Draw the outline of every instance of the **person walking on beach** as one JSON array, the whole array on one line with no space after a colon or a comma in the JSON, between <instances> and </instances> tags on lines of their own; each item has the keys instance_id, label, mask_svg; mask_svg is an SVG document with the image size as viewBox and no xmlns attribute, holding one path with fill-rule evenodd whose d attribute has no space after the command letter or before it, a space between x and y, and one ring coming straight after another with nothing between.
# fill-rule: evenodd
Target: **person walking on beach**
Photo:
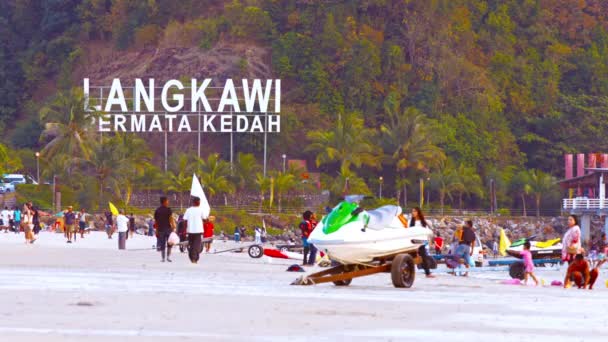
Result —
<instances>
[{"instance_id":1,"label":"person walking on beach","mask_svg":"<svg viewBox=\"0 0 608 342\"><path fill-rule=\"evenodd\" d=\"M465 225L462 231L462 237L456 250L456 254L459 258L463 258L465 261L465 266L468 270L472 262L472 258L471 260L476 239L476 235L474 231L473 224L472 220L466 220ZM468 277L468 272L463 275Z\"/></svg>"},{"instance_id":2,"label":"person walking on beach","mask_svg":"<svg viewBox=\"0 0 608 342\"><path fill-rule=\"evenodd\" d=\"M112 239L112 236L114 232L113 220L112 213L106 210L104 214L105 215L106 223L105 227L107 236L108 236L108 239Z\"/></svg>"},{"instance_id":3,"label":"person walking on beach","mask_svg":"<svg viewBox=\"0 0 608 342\"><path fill-rule=\"evenodd\" d=\"M22 225L24 230L25 240L25 244L29 244L33 243L34 238L33 237L32 231L33 227L33 213L27 203L23 208L22 213Z\"/></svg>"},{"instance_id":4,"label":"person walking on beach","mask_svg":"<svg viewBox=\"0 0 608 342\"><path fill-rule=\"evenodd\" d=\"M193 264L197 264L202 250L202 242L201 237L204 231L203 220L207 219L203 210L200 206L200 197L193 197L191 207L187 209L184 215L184 219L188 235L188 243L189 259Z\"/></svg>"},{"instance_id":5,"label":"person walking on beach","mask_svg":"<svg viewBox=\"0 0 608 342\"><path fill-rule=\"evenodd\" d=\"M177 233L180 239L180 242L179 249L181 253L185 253L186 249L186 247L185 243L187 240L188 235L187 233L186 226L184 220L184 214L180 215L179 216L177 224Z\"/></svg>"},{"instance_id":6,"label":"person walking on beach","mask_svg":"<svg viewBox=\"0 0 608 342\"><path fill-rule=\"evenodd\" d=\"M419 207L412 208L412 214L409 226L412 227L420 227L429 228L428 224L424 217L424 215ZM427 278L434 278L435 276L430 272L430 268L428 264L428 258L430 258L427 252L426 245L422 244L418 249L418 253L422 259L422 266L424 269L425 274ZM428 239L428 244L432 239L432 234Z\"/></svg>"},{"instance_id":7,"label":"person walking on beach","mask_svg":"<svg viewBox=\"0 0 608 342\"><path fill-rule=\"evenodd\" d=\"M33 238L32 243L38 239L38 235L41 229L40 214L41 213L38 207L32 207L31 209L33 229Z\"/></svg>"},{"instance_id":8,"label":"person walking on beach","mask_svg":"<svg viewBox=\"0 0 608 342\"><path fill-rule=\"evenodd\" d=\"M236 225L234 232L234 241L240 243L241 241L240 228L237 226Z\"/></svg>"},{"instance_id":9,"label":"person walking on beach","mask_svg":"<svg viewBox=\"0 0 608 342\"><path fill-rule=\"evenodd\" d=\"M160 250L162 259L161 258L161 262L166 262L164 261L173 262L170 258L172 246L168 244L168 238L172 231L172 226L171 221L173 220L172 216L173 214L168 201L167 197L164 196L160 198L160 202L161 206L157 208L154 214L155 224L156 228L157 242L157 250Z\"/></svg>"},{"instance_id":10,"label":"person walking on beach","mask_svg":"<svg viewBox=\"0 0 608 342\"><path fill-rule=\"evenodd\" d=\"M205 252L208 253L210 252L210 248L213 241L214 231L214 225L215 217L213 216L209 216L209 218L204 221L203 229L204 227L203 238L207 240L204 242Z\"/></svg>"},{"instance_id":11,"label":"person walking on beach","mask_svg":"<svg viewBox=\"0 0 608 342\"><path fill-rule=\"evenodd\" d=\"M69 205L67 212L64 213L64 227L67 233L67 243L71 244L72 242L72 238L75 233L75 221L76 219L75 214L73 211L73 207Z\"/></svg>"},{"instance_id":12,"label":"person walking on beach","mask_svg":"<svg viewBox=\"0 0 608 342\"><path fill-rule=\"evenodd\" d=\"M131 213L128 219L129 219L129 226L128 224L129 232L129 237L132 238L135 232L136 225L135 222L135 218L133 213Z\"/></svg>"},{"instance_id":13,"label":"person walking on beach","mask_svg":"<svg viewBox=\"0 0 608 342\"><path fill-rule=\"evenodd\" d=\"M257 244L261 244L261 228L257 226L256 226L254 231L255 233L255 238L254 242Z\"/></svg>"},{"instance_id":14,"label":"person walking on beach","mask_svg":"<svg viewBox=\"0 0 608 342\"><path fill-rule=\"evenodd\" d=\"M154 236L154 219L151 218L148 222L148 231L147 235L150 236Z\"/></svg>"},{"instance_id":15,"label":"person walking on beach","mask_svg":"<svg viewBox=\"0 0 608 342\"><path fill-rule=\"evenodd\" d=\"M18 234L20 230L21 221L22 217L20 208L17 205L15 208L14 206L13 216L14 226L14 230L15 234Z\"/></svg>"},{"instance_id":16,"label":"person walking on beach","mask_svg":"<svg viewBox=\"0 0 608 342\"><path fill-rule=\"evenodd\" d=\"M8 207L5 207L0 214L0 218L2 221L0 229L4 229L5 233L8 233L8 230L10 225L10 221L12 216L10 210L9 212Z\"/></svg>"},{"instance_id":17,"label":"person walking on beach","mask_svg":"<svg viewBox=\"0 0 608 342\"><path fill-rule=\"evenodd\" d=\"M584 258L583 254L577 254L574 259L569 266L566 275L564 282L564 288L568 288L571 287L571 282L574 282L576 286L580 289L585 289L588 287L591 291L593 288L593 286L598 277L599 273L598 268L591 270L588 262Z\"/></svg>"},{"instance_id":18,"label":"person walking on beach","mask_svg":"<svg viewBox=\"0 0 608 342\"><path fill-rule=\"evenodd\" d=\"M129 229L128 224L129 226L129 218L126 217L124 209L121 209L120 214L117 216L116 221L118 236L118 249L123 251L126 247L126 242L127 236Z\"/></svg>"},{"instance_id":19,"label":"person walking on beach","mask_svg":"<svg viewBox=\"0 0 608 342\"><path fill-rule=\"evenodd\" d=\"M81 208L78 219L79 219L79 232L81 236L81 238L84 238L84 234L86 227L86 216L88 215L85 210L84 208Z\"/></svg>"},{"instance_id":20,"label":"person walking on beach","mask_svg":"<svg viewBox=\"0 0 608 342\"><path fill-rule=\"evenodd\" d=\"M535 282L536 286L538 286L539 282L534 274L534 264L532 259L532 255L530 251L531 245L530 241L526 241L523 246L523 250L519 253L522 258L525 267L524 280L524 285L527 285L528 279L530 276Z\"/></svg>"},{"instance_id":21,"label":"person walking on beach","mask_svg":"<svg viewBox=\"0 0 608 342\"><path fill-rule=\"evenodd\" d=\"M575 256L580 253L581 247L581 231L578 222L578 217L575 215L570 215L568 218L568 229L564 235L563 239L562 256L562 261L566 262L567 261L570 265L574 260Z\"/></svg>"}]
</instances>

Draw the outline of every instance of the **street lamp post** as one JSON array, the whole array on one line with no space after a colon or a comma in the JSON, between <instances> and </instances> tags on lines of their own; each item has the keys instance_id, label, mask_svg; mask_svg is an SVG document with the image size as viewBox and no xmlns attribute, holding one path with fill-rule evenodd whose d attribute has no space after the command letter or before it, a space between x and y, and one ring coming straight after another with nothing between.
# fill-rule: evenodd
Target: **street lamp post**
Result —
<instances>
[{"instance_id":1,"label":"street lamp post","mask_svg":"<svg viewBox=\"0 0 608 342\"><path fill-rule=\"evenodd\" d=\"M382 199L382 192L383 178L381 175L379 178L379 198Z\"/></svg>"},{"instance_id":2,"label":"street lamp post","mask_svg":"<svg viewBox=\"0 0 608 342\"><path fill-rule=\"evenodd\" d=\"M286 154L282 154L283 164L283 173L287 172L286 171L286 156L287 158Z\"/></svg>"},{"instance_id":3,"label":"street lamp post","mask_svg":"<svg viewBox=\"0 0 608 342\"><path fill-rule=\"evenodd\" d=\"M39 186L40 184L40 179L39 162L40 152L36 152L35 154L36 158L37 168L37 182Z\"/></svg>"}]
</instances>

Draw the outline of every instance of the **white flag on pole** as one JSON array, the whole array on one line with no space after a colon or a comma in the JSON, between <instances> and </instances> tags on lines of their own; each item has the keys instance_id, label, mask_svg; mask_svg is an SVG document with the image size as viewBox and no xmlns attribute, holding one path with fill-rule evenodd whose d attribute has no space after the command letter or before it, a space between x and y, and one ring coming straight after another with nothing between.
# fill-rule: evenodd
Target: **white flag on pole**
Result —
<instances>
[{"instance_id":1,"label":"white flag on pole","mask_svg":"<svg viewBox=\"0 0 608 342\"><path fill-rule=\"evenodd\" d=\"M193 174L192 184L191 189L191 196L200 198L201 202L200 206L203 210L204 214L205 217L209 217L210 211L210 206L203 190L203 188L198 178L197 178L196 174Z\"/></svg>"}]
</instances>

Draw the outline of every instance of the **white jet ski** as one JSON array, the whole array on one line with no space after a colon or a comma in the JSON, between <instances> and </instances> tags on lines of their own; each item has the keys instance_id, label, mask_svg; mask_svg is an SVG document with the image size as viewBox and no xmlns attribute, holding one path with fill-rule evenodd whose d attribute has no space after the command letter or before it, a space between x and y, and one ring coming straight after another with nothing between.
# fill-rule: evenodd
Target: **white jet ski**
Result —
<instances>
[{"instance_id":1,"label":"white jet ski","mask_svg":"<svg viewBox=\"0 0 608 342\"><path fill-rule=\"evenodd\" d=\"M359 207L358 203L348 199L338 204L328 215L321 220L309 237L308 241L313 244L320 250L326 252L331 259L345 264L352 263L367 263L375 259L415 250L432 238L432 230L422 227L408 227L398 217L403 214L400 206L387 205L374 210L366 211Z\"/></svg>"}]
</instances>

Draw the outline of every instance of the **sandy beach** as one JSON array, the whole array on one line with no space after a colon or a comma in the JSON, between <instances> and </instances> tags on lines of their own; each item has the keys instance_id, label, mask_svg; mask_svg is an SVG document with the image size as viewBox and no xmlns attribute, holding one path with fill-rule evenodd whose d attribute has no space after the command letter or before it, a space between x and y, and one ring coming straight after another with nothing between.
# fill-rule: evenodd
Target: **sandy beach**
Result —
<instances>
[{"instance_id":1,"label":"sandy beach","mask_svg":"<svg viewBox=\"0 0 608 342\"><path fill-rule=\"evenodd\" d=\"M152 247L156 239L139 235L127 241L127 251L118 251L116 237L110 241L103 233L94 232L70 245L66 244L63 235L43 232L33 246L24 244L22 235L0 233L0 335L4 341L115 341L127 340L148 341L163 339L222 341L438 341L601 341L608 330L608 291L605 286L607 270L603 269L594 291L550 287L527 287L499 284L509 277L505 268L479 268L467 278L450 276L440 265L435 279L427 279L419 272L412 289L394 289L387 273L355 279L348 288L324 284L307 287L289 285L300 273L284 272L296 260L252 259L245 253L202 254L199 265L190 264L185 253L173 252L173 263L161 263L159 255ZM548 283L562 279L566 270L562 268L537 268L537 274ZM234 246L234 242L215 242L213 249L223 250Z\"/></svg>"}]
</instances>

